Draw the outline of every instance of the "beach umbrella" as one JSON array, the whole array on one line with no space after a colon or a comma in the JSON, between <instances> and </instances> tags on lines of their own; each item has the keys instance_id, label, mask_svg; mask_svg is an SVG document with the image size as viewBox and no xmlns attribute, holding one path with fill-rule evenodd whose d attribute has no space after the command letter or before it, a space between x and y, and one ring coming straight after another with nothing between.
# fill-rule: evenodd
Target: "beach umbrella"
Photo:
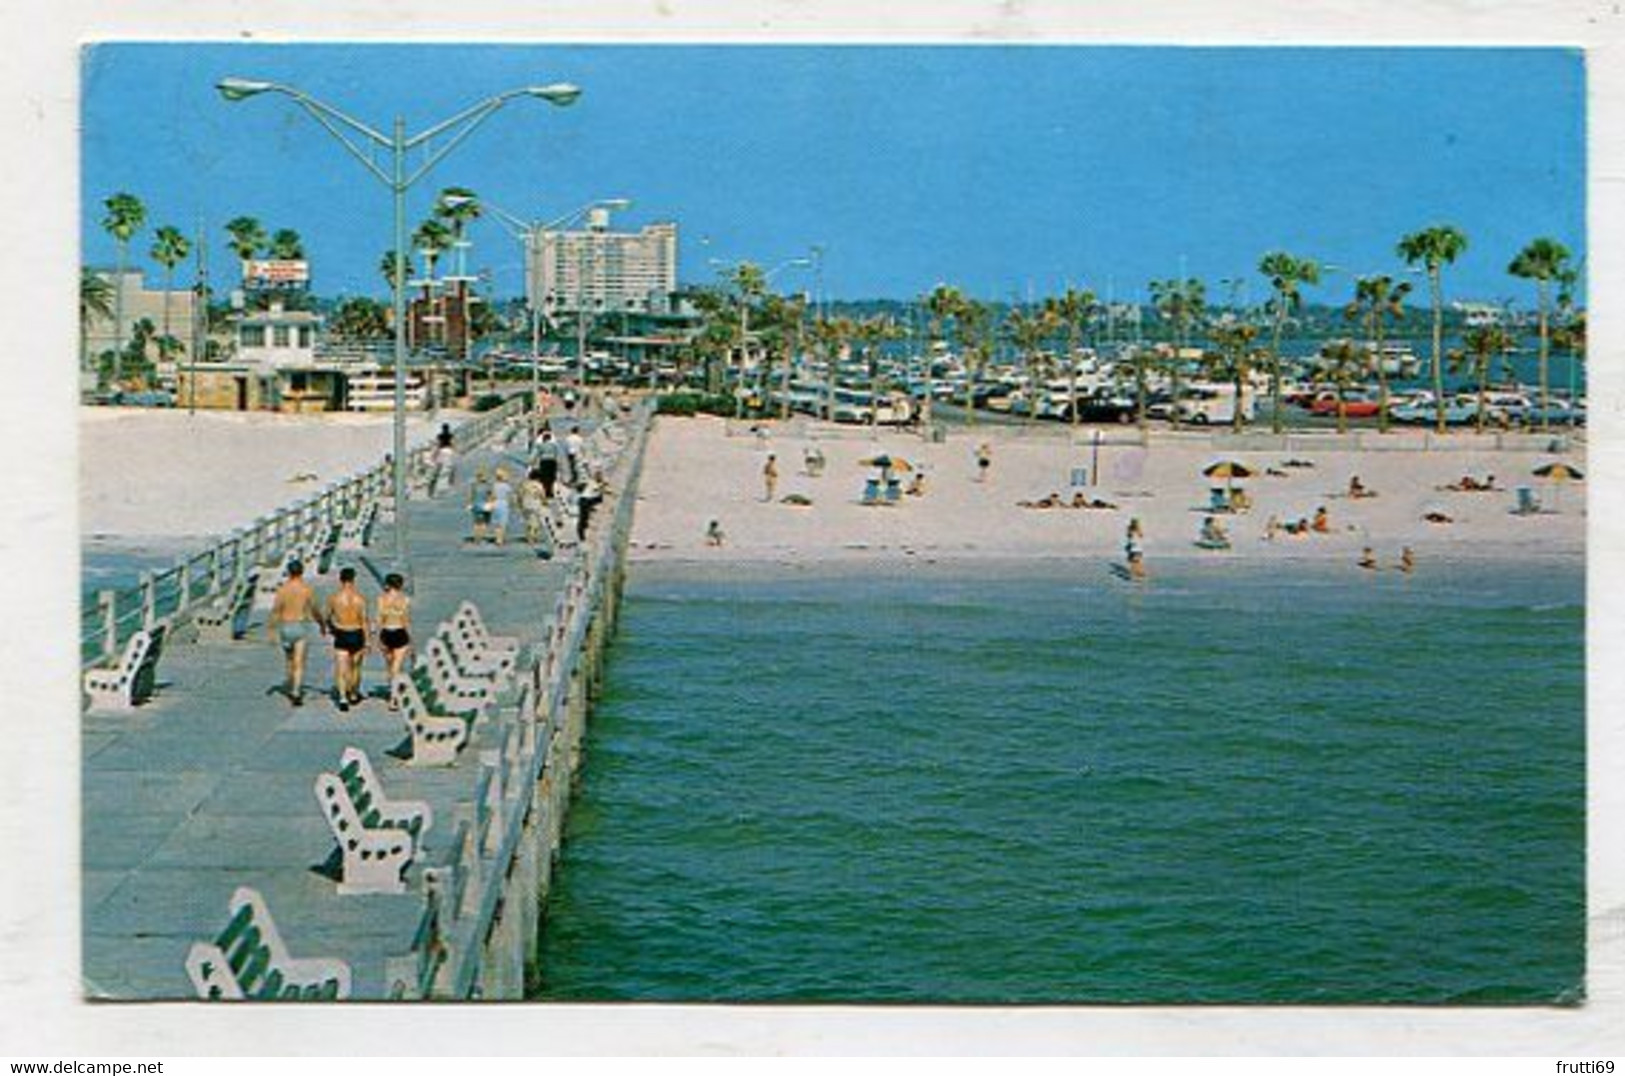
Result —
<instances>
[{"instance_id":1,"label":"beach umbrella","mask_svg":"<svg viewBox=\"0 0 1625 1076\"><path fill-rule=\"evenodd\" d=\"M1557 484L1557 492L1554 496L1554 502L1559 501L1561 494L1561 485L1569 481L1578 481L1583 480L1583 473L1570 464L1562 461L1554 461L1542 465L1534 469L1532 473L1537 477L1546 479Z\"/></svg>"},{"instance_id":2,"label":"beach umbrella","mask_svg":"<svg viewBox=\"0 0 1625 1076\"><path fill-rule=\"evenodd\" d=\"M897 457L893 457L888 454L883 454L858 461L860 466L870 466L904 472L912 470L912 465L904 459Z\"/></svg>"},{"instance_id":3,"label":"beach umbrella","mask_svg":"<svg viewBox=\"0 0 1625 1076\"><path fill-rule=\"evenodd\" d=\"M1556 461L1538 467L1532 472L1535 476L1560 482L1572 480L1576 481L1583 480L1583 473L1568 463Z\"/></svg>"},{"instance_id":4,"label":"beach umbrella","mask_svg":"<svg viewBox=\"0 0 1625 1076\"><path fill-rule=\"evenodd\" d=\"M1224 460L1210 465L1201 472L1205 477L1217 479L1224 479L1227 490L1232 489L1234 480L1240 478L1251 478L1255 472L1244 464L1234 460Z\"/></svg>"}]
</instances>

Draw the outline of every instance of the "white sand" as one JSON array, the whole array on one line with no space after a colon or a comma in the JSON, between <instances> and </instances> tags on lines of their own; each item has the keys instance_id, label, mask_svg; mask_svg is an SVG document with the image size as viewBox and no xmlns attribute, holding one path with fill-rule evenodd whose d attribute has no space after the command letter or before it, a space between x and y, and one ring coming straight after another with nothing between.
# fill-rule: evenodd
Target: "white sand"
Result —
<instances>
[{"instance_id":1,"label":"white sand","mask_svg":"<svg viewBox=\"0 0 1625 1076\"><path fill-rule=\"evenodd\" d=\"M204 539L250 524L256 517L315 494L327 486L378 463L392 450L392 426L389 414L284 415L269 413L187 412L121 408L80 408L80 533L86 537L115 536L121 539ZM424 416L409 416L407 431L409 447L432 435L438 420L458 422L461 416L443 414L435 422Z\"/></svg>"},{"instance_id":2,"label":"white sand","mask_svg":"<svg viewBox=\"0 0 1625 1076\"><path fill-rule=\"evenodd\" d=\"M1128 518L1141 519L1148 566L1161 557L1259 558L1312 557L1353 562L1369 544L1381 562L1392 564L1406 544L1425 558L1584 557L1585 486L1535 480L1531 469L1556 457L1544 452L1494 449L1492 437L1452 434L1449 447L1423 450L1425 438L1414 430L1389 434L1382 449L1332 451L1296 445L1289 451L1235 451L1225 446L1226 435L1154 433L1149 449L1133 444L1134 430L1111 430L1099 454L1099 481L1082 492L1119 505L1118 510L1024 509L1015 503L1057 492L1070 499L1072 468L1094 469L1090 444L1073 444L1065 429L988 427L954 431L944 444L930 444L913 434L859 430L796 421L759 438L740 425L713 418L660 418L647 459L632 539L635 560L727 562L856 558L874 562L907 558L929 561L971 557L1120 557ZM1241 484L1254 497L1251 512L1223 519L1234 541L1231 552L1206 552L1193 546L1213 482L1200 474L1208 464L1233 457L1259 473ZM900 456L925 471L927 492L890 508L860 504L865 479L878 472L858 462L879 452ZM1331 534L1262 539L1271 514L1285 520L1310 517L1321 504L1330 511ZM801 493L814 501L810 508L763 502L762 468L769 451L777 455L780 474L777 497ZM1517 485L1531 485L1555 513L1523 517L1511 514ZM1436 489L1465 475L1494 476L1501 493L1461 493ZM802 467L803 451L819 444L828 462L822 478L809 477ZM974 449L983 440L992 445L989 481L975 482ZM710 518L719 520L727 538L721 549L706 546L703 534ZM1345 493L1354 474L1379 496L1352 501ZM1445 526L1422 521L1426 512L1441 511L1456 521ZM1585 470L1583 446L1560 457ZM1313 469L1281 468L1293 458L1314 461ZM1288 477L1265 477L1272 466Z\"/></svg>"}]
</instances>

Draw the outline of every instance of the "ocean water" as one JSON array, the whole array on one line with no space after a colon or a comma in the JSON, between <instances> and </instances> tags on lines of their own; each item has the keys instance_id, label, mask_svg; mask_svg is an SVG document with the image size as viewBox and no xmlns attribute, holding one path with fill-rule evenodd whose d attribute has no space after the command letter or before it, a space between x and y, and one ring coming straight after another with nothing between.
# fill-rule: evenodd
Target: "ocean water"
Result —
<instances>
[{"instance_id":1,"label":"ocean water","mask_svg":"<svg viewBox=\"0 0 1625 1076\"><path fill-rule=\"evenodd\" d=\"M1311 566L1162 565L1147 586L1115 582L1099 564L777 578L634 571L541 939L542 998L554 1000L1045 1003L1574 1002L1581 996L1584 961L1583 575L1578 567L1424 566L1415 577Z\"/></svg>"}]
</instances>

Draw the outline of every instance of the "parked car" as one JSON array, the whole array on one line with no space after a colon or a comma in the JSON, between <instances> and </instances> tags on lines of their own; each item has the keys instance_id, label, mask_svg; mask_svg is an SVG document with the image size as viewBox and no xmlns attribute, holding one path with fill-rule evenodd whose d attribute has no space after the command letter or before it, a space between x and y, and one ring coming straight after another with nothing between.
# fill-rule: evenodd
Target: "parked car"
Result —
<instances>
[{"instance_id":1,"label":"parked car","mask_svg":"<svg viewBox=\"0 0 1625 1076\"><path fill-rule=\"evenodd\" d=\"M1390 417L1396 422L1406 424L1428 425L1437 422L1437 408L1433 401L1421 402L1410 401L1390 408ZM1478 418L1478 404L1475 396L1457 396L1447 400L1445 408L1445 425L1464 425L1476 423ZM1487 420L1493 420L1493 416L1486 414Z\"/></svg>"},{"instance_id":2,"label":"parked car","mask_svg":"<svg viewBox=\"0 0 1625 1076\"><path fill-rule=\"evenodd\" d=\"M1310 404L1309 409L1312 414L1332 416L1336 416L1340 410L1349 418L1365 418L1377 416L1382 408L1380 402L1377 398L1358 393L1350 393L1344 396L1340 405L1339 396L1335 391L1317 393Z\"/></svg>"}]
</instances>

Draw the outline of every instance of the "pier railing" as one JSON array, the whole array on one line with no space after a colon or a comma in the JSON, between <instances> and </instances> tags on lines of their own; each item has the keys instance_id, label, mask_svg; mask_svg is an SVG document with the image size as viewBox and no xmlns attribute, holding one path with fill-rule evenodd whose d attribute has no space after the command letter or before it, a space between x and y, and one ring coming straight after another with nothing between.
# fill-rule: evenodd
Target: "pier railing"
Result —
<instances>
[{"instance_id":1,"label":"pier railing","mask_svg":"<svg viewBox=\"0 0 1625 1076\"><path fill-rule=\"evenodd\" d=\"M115 660L123 644L138 630L148 629L161 620L177 618L229 591L237 581L255 568L276 565L289 550L302 547L363 512L370 503L391 508L387 495L391 486L391 464L384 460L364 471L334 483L314 495L260 517L199 551L179 558L171 568L142 572L135 587L102 590L81 611L81 667L86 668ZM458 445L467 448L487 440L521 410L522 401L516 399L461 423L455 432ZM422 489L432 480L435 444L430 440L410 448L406 460L409 488Z\"/></svg>"},{"instance_id":2,"label":"pier railing","mask_svg":"<svg viewBox=\"0 0 1625 1076\"><path fill-rule=\"evenodd\" d=\"M593 525L563 589L536 633L538 638L516 702L500 711L481 731L478 754L480 772L467 816L461 819L447 861L424 872L425 912L411 953L387 961L388 994L395 998L517 997L523 988L524 970L540 928L539 895L546 891L552 856L558 848L573 776L578 768L589 694L596 692L604 648L616 614L636 496L653 408L640 403L620 428L625 435L604 454L613 455L605 477L611 493L608 514Z\"/></svg>"}]
</instances>

